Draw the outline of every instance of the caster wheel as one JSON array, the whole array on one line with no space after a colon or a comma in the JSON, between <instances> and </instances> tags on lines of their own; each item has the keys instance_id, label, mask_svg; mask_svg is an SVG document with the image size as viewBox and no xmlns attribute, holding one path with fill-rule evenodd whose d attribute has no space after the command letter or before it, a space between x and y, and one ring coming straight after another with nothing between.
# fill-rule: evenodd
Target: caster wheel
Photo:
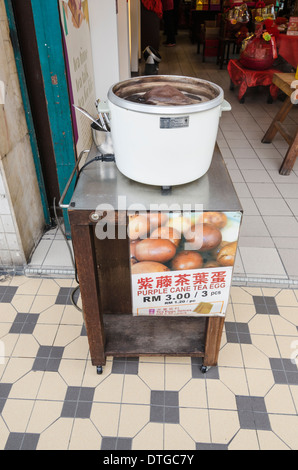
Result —
<instances>
[{"instance_id":1,"label":"caster wheel","mask_svg":"<svg viewBox=\"0 0 298 470\"><path fill-rule=\"evenodd\" d=\"M244 96L238 101L242 104L246 103L245 102L245 100Z\"/></svg>"},{"instance_id":2,"label":"caster wheel","mask_svg":"<svg viewBox=\"0 0 298 470\"><path fill-rule=\"evenodd\" d=\"M101 375L103 373L103 369L102 366L97 366L96 369L98 375Z\"/></svg>"},{"instance_id":3,"label":"caster wheel","mask_svg":"<svg viewBox=\"0 0 298 470\"><path fill-rule=\"evenodd\" d=\"M210 368L210 367L202 365L201 367L201 371L203 374L207 373L207 372Z\"/></svg>"}]
</instances>

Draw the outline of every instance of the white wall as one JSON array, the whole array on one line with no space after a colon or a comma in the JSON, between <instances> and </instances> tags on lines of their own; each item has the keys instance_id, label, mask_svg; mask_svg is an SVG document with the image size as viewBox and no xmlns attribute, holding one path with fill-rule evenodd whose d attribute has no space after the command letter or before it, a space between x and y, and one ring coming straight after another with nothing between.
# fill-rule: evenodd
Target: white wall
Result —
<instances>
[{"instance_id":1,"label":"white wall","mask_svg":"<svg viewBox=\"0 0 298 470\"><path fill-rule=\"evenodd\" d=\"M140 0L129 0L130 10L130 38L131 46L130 44L131 54L130 60L131 66L131 72L138 72L139 61L140 55Z\"/></svg>"},{"instance_id":2,"label":"white wall","mask_svg":"<svg viewBox=\"0 0 298 470\"><path fill-rule=\"evenodd\" d=\"M114 84L119 81L130 77L129 42L128 17L128 9L127 0L118 0L118 15L116 12L116 0L88 0L93 61L94 67L95 83L96 99L106 100L108 89Z\"/></svg>"},{"instance_id":3,"label":"white wall","mask_svg":"<svg viewBox=\"0 0 298 470\"><path fill-rule=\"evenodd\" d=\"M129 23L129 5L127 0L118 0L118 13L117 17L118 35L118 42L119 64L119 76L120 80L124 80L130 78L131 74L130 63L130 50Z\"/></svg>"},{"instance_id":4,"label":"white wall","mask_svg":"<svg viewBox=\"0 0 298 470\"><path fill-rule=\"evenodd\" d=\"M95 82L96 99L105 100L109 89L111 85L119 81L118 41L117 25L116 4L116 0L88 0L92 48Z\"/></svg>"}]
</instances>

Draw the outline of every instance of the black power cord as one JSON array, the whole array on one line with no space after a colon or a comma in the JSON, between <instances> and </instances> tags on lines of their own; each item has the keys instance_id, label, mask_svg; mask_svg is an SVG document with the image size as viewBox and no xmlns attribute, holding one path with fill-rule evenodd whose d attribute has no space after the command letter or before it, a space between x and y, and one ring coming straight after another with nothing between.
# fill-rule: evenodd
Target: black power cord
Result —
<instances>
[{"instance_id":1,"label":"black power cord","mask_svg":"<svg viewBox=\"0 0 298 470\"><path fill-rule=\"evenodd\" d=\"M80 289L76 265L71 249L68 243L67 237L61 225L58 217L56 211L56 198L54 198L53 203L54 213L56 222L59 229L62 234L65 241L70 254L72 264L75 271L75 279L78 284L72 291L70 297L73 306L82 313L82 309L75 303L74 296L79 289ZM113 162L116 160L114 154L102 154L95 157L89 161L84 164L80 169L77 175L75 183L74 188L76 188L78 180L83 170L90 164L96 161Z\"/></svg>"}]
</instances>

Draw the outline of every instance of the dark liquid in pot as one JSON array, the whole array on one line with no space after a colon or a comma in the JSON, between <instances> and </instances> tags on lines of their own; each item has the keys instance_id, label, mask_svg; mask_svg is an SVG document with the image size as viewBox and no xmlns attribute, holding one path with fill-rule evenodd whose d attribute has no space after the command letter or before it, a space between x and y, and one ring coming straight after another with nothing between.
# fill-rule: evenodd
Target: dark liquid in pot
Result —
<instances>
[{"instance_id":1,"label":"dark liquid in pot","mask_svg":"<svg viewBox=\"0 0 298 470\"><path fill-rule=\"evenodd\" d=\"M144 99L144 93L135 93L135 94L125 97L126 102L127 101L144 104L147 104L145 100ZM198 102L208 101L209 100L205 97L202 97L188 93L184 93L186 97Z\"/></svg>"}]
</instances>

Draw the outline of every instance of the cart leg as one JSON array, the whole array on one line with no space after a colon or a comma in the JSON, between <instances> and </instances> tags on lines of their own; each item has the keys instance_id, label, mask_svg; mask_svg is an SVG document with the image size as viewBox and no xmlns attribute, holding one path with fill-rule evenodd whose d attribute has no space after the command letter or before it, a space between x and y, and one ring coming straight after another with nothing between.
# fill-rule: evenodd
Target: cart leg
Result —
<instances>
[{"instance_id":1,"label":"cart leg","mask_svg":"<svg viewBox=\"0 0 298 470\"><path fill-rule=\"evenodd\" d=\"M203 374L207 373L210 368L211 368L210 366L202 365L201 367L201 371Z\"/></svg>"},{"instance_id":2,"label":"cart leg","mask_svg":"<svg viewBox=\"0 0 298 470\"><path fill-rule=\"evenodd\" d=\"M208 368L212 366L216 366L217 364L222 334L224 323L224 317L218 317L207 317L206 320L205 345L205 352L203 361L203 365L201 369L202 371L207 372Z\"/></svg>"}]
</instances>

